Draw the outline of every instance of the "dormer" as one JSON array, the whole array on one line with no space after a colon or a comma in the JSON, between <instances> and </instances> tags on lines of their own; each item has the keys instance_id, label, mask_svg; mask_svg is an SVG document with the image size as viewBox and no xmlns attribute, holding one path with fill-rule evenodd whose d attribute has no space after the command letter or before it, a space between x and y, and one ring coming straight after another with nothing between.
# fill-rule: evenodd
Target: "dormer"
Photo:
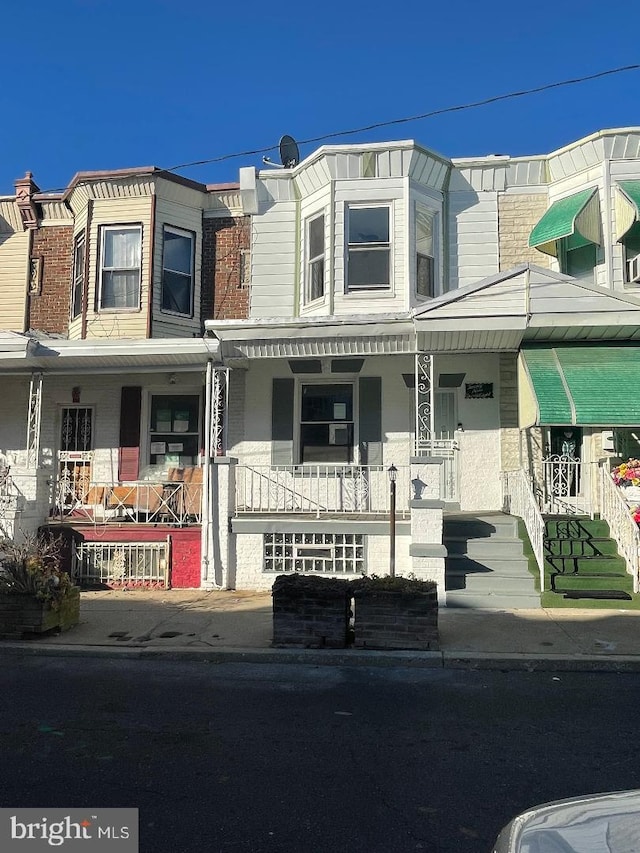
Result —
<instances>
[{"instance_id":1,"label":"dormer","mask_svg":"<svg viewBox=\"0 0 640 853\"><path fill-rule=\"evenodd\" d=\"M252 214L251 291L251 317L347 315L406 311L444 291L444 259L443 192L450 166L449 161L409 141L363 145L324 146L293 168L256 171L251 168L241 170L240 181L244 212Z\"/></svg>"}]
</instances>

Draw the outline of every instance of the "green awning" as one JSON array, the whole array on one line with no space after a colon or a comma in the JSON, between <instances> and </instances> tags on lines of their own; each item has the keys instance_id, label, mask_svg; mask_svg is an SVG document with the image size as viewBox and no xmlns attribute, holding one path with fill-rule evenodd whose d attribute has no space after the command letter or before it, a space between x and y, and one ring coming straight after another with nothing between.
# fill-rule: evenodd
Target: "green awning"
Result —
<instances>
[{"instance_id":1,"label":"green awning","mask_svg":"<svg viewBox=\"0 0 640 853\"><path fill-rule=\"evenodd\" d=\"M541 425L568 425L613 427L615 426L640 426L640 346L613 346L602 344L598 346L568 346L545 347L531 346L522 349L521 354L537 403L537 423Z\"/></svg>"},{"instance_id":2,"label":"green awning","mask_svg":"<svg viewBox=\"0 0 640 853\"><path fill-rule=\"evenodd\" d=\"M616 217L616 240L619 241L624 237L635 222L640 221L640 181L620 181L616 186L617 189L615 203Z\"/></svg>"},{"instance_id":3,"label":"green awning","mask_svg":"<svg viewBox=\"0 0 640 853\"><path fill-rule=\"evenodd\" d=\"M529 246L550 255L558 256L557 241L568 238L573 249L592 243L600 244L600 222L597 191L593 186L553 203L533 229L529 238Z\"/></svg>"}]
</instances>

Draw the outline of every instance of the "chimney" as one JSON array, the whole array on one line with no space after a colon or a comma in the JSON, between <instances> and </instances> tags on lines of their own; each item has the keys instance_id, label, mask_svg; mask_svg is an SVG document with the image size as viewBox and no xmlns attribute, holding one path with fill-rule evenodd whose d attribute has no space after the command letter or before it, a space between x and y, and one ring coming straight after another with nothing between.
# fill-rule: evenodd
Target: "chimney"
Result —
<instances>
[{"instance_id":1,"label":"chimney","mask_svg":"<svg viewBox=\"0 0 640 853\"><path fill-rule=\"evenodd\" d=\"M21 218L24 229L35 229L38 225L38 214L36 205L33 198L34 194L39 192L39 187L35 184L31 172L26 172L25 177L15 180L16 198L16 202Z\"/></svg>"}]
</instances>

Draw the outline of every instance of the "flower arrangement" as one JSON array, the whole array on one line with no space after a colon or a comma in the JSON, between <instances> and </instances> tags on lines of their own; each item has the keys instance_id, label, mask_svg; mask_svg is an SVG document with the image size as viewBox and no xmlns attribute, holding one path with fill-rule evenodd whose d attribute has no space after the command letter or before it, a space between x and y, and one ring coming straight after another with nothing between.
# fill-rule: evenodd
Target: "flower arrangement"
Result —
<instances>
[{"instance_id":1,"label":"flower arrangement","mask_svg":"<svg viewBox=\"0 0 640 853\"><path fill-rule=\"evenodd\" d=\"M618 486L640 486L640 460L631 457L629 460L615 467L611 473L615 484Z\"/></svg>"},{"instance_id":2,"label":"flower arrangement","mask_svg":"<svg viewBox=\"0 0 640 853\"><path fill-rule=\"evenodd\" d=\"M30 596L41 601L50 602L50 606L55 610L74 587L67 573L60 569L60 544L54 539L46 539L42 537L30 538L20 544L10 540L0 543L0 593Z\"/></svg>"},{"instance_id":3,"label":"flower arrangement","mask_svg":"<svg viewBox=\"0 0 640 853\"><path fill-rule=\"evenodd\" d=\"M640 506L636 506L630 509L631 513L635 522L640 526Z\"/></svg>"}]
</instances>

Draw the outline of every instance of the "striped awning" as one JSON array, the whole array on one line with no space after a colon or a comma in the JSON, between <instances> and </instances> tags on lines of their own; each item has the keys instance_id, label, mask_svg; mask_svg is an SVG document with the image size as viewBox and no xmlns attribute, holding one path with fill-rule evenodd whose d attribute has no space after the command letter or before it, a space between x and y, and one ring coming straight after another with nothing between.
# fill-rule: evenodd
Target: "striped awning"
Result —
<instances>
[{"instance_id":1,"label":"striped awning","mask_svg":"<svg viewBox=\"0 0 640 853\"><path fill-rule=\"evenodd\" d=\"M521 426L538 425L569 425L613 427L640 425L640 347L632 345L613 346L601 344L596 346L583 345L547 347L529 347L521 349L521 379L528 380L529 387L521 389Z\"/></svg>"},{"instance_id":2,"label":"striped awning","mask_svg":"<svg viewBox=\"0 0 640 853\"><path fill-rule=\"evenodd\" d=\"M621 241L633 225L640 220L640 181L620 181L616 186L616 197L615 201L616 221L616 240Z\"/></svg>"},{"instance_id":3,"label":"striped awning","mask_svg":"<svg viewBox=\"0 0 640 853\"><path fill-rule=\"evenodd\" d=\"M535 226L529 237L529 246L550 255L558 256L558 241L564 239L569 240L569 248L579 248L590 243L600 245L600 218L597 189L593 187L554 202Z\"/></svg>"}]
</instances>

